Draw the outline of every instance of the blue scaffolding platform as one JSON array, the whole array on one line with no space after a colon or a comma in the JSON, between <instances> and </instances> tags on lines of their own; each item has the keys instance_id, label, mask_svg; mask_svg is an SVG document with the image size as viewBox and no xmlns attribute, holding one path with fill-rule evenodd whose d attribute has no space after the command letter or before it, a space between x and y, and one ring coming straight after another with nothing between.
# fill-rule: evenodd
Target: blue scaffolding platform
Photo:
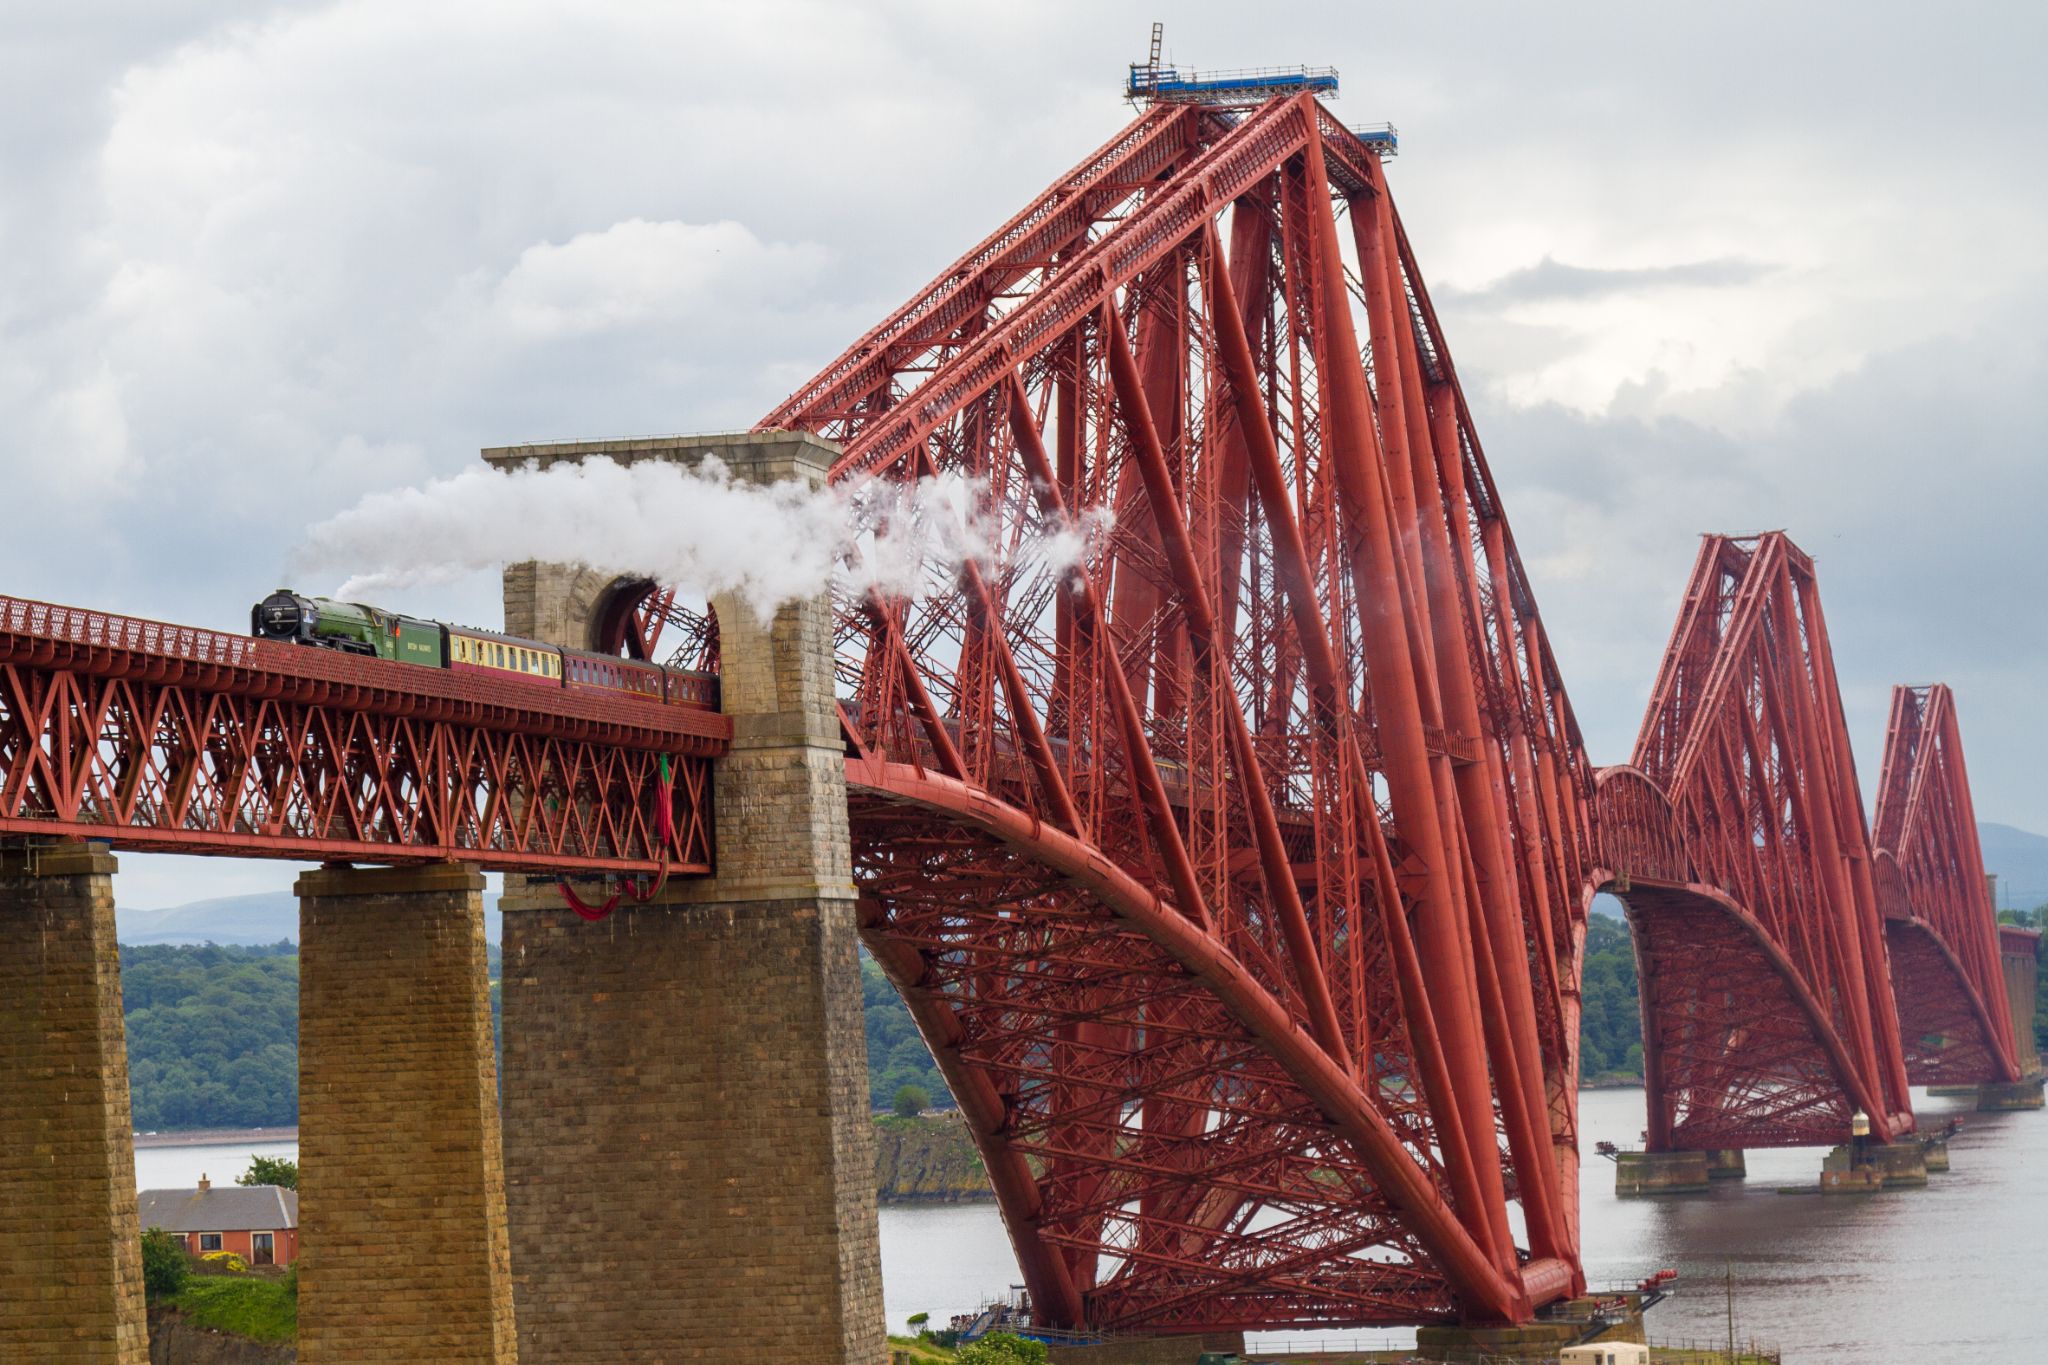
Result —
<instances>
[{"instance_id":1,"label":"blue scaffolding platform","mask_svg":"<svg viewBox=\"0 0 2048 1365\"><path fill-rule=\"evenodd\" d=\"M1124 94L1134 104L1189 103L1220 107L1248 107L1276 98L1307 92L1326 98L1338 94L1338 74L1333 67L1276 67L1207 72L1183 72L1172 66L1131 64Z\"/></svg>"}]
</instances>

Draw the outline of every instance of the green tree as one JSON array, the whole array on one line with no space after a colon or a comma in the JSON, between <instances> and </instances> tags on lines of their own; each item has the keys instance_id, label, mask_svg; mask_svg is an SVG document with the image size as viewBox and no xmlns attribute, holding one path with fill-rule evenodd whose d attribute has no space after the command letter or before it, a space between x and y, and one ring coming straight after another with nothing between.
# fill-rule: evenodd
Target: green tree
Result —
<instances>
[{"instance_id":1,"label":"green tree","mask_svg":"<svg viewBox=\"0 0 2048 1365\"><path fill-rule=\"evenodd\" d=\"M176 1295L184 1286L189 1273L189 1260L183 1244L171 1234L160 1228L152 1227L144 1232L141 1239L141 1256L146 1297L154 1300Z\"/></svg>"},{"instance_id":2,"label":"green tree","mask_svg":"<svg viewBox=\"0 0 2048 1365\"><path fill-rule=\"evenodd\" d=\"M871 1106L878 1111L888 1109L897 1090L904 1085L917 1085L949 1108L953 1101L902 999L878 964L863 952L860 959Z\"/></svg>"},{"instance_id":3,"label":"green tree","mask_svg":"<svg viewBox=\"0 0 2048 1365\"><path fill-rule=\"evenodd\" d=\"M252 1154L248 1170L236 1178L236 1184L244 1186L272 1185L294 1190L298 1189L298 1167L296 1161L288 1158L256 1155Z\"/></svg>"},{"instance_id":4,"label":"green tree","mask_svg":"<svg viewBox=\"0 0 2048 1365\"><path fill-rule=\"evenodd\" d=\"M915 1084L904 1084L897 1089L892 1101L893 1112L900 1117L912 1118L922 1113L931 1103L930 1092Z\"/></svg>"},{"instance_id":5,"label":"green tree","mask_svg":"<svg viewBox=\"0 0 2048 1365\"><path fill-rule=\"evenodd\" d=\"M960 1349L955 1356L956 1365L1046 1365L1049 1348L1043 1343L1003 1333L993 1333Z\"/></svg>"},{"instance_id":6,"label":"green tree","mask_svg":"<svg viewBox=\"0 0 2048 1365\"><path fill-rule=\"evenodd\" d=\"M1582 973L1581 1070L1582 1077L1640 1077L1642 1068L1640 1010L1632 936L1627 921L1597 912L1588 918Z\"/></svg>"}]
</instances>

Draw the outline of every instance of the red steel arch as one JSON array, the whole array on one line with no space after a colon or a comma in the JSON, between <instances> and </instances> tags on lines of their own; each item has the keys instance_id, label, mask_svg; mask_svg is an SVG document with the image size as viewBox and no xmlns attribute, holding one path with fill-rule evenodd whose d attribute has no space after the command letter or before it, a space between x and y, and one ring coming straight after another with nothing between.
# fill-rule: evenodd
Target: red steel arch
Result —
<instances>
[{"instance_id":1,"label":"red steel arch","mask_svg":"<svg viewBox=\"0 0 2048 1365\"><path fill-rule=\"evenodd\" d=\"M835 477L910 480L944 471L977 479L1005 557L936 575L916 597L841 600L839 653L865 941L906 995L971 1119L1042 1317L1127 1329L1512 1320L1579 1287L1576 1166L1577 992L1592 774L1441 334L1373 150L1303 96L1238 115L1168 106L1144 114L763 420L842 441ZM1047 566L1028 547L1113 516L1078 565Z\"/></svg>"},{"instance_id":2,"label":"red steel arch","mask_svg":"<svg viewBox=\"0 0 2048 1365\"><path fill-rule=\"evenodd\" d=\"M1953 695L1946 685L1894 688L1873 833L1883 874L1882 904L1909 1078L1918 1085L2018 1081L2021 1073L2000 951L1999 932L1978 837Z\"/></svg>"},{"instance_id":3,"label":"red steel arch","mask_svg":"<svg viewBox=\"0 0 2048 1365\"><path fill-rule=\"evenodd\" d=\"M1595 813L1600 865L1591 873L1586 894L1609 893L1623 901L1632 925L1643 1020L1647 1134L1650 1150L1710 1150L1739 1145L1800 1145L1847 1131L1853 1110L1873 1104L1825 1010L1794 964L1757 918L1719 889L1698 880L1677 812L1659 785L1639 769L1619 765L1597 774Z\"/></svg>"},{"instance_id":4,"label":"red steel arch","mask_svg":"<svg viewBox=\"0 0 2048 1365\"><path fill-rule=\"evenodd\" d=\"M1913 1119L1880 913L1877 877L1812 562L1781 532L1746 538L1705 537L1639 735L1633 766L1666 795L1699 895L1662 888L1623 896L1634 925L1643 992L1649 1135L1653 1150L1827 1144L1847 1138L1852 1109L1869 1114L1873 1136L1883 1141L1913 1129Z\"/></svg>"}]
</instances>

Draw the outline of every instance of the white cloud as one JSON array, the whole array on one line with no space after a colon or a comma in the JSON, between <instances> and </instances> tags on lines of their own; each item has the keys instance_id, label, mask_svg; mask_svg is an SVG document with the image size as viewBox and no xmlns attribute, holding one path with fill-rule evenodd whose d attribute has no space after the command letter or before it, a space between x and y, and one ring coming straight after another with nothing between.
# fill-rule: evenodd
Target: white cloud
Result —
<instances>
[{"instance_id":1,"label":"white cloud","mask_svg":"<svg viewBox=\"0 0 2048 1365\"><path fill-rule=\"evenodd\" d=\"M652 222L635 218L561 242L529 246L491 291L494 312L518 336L548 340L572 338L615 328L658 322L716 333L729 332L732 319L722 312L789 301L815 280L828 261L828 253L816 244L765 244L744 225L727 220L701 225L675 221Z\"/></svg>"}]
</instances>

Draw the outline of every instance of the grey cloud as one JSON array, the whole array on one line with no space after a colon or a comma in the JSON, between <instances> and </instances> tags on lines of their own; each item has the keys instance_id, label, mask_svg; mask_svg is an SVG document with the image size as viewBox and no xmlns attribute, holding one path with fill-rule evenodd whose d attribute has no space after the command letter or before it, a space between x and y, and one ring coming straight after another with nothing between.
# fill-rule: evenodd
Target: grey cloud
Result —
<instances>
[{"instance_id":1,"label":"grey cloud","mask_svg":"<svg viewBox=\"0 0 2048 1365\"><path fill-rule=\"evenodd\" d=\"M304 526L374 490L457 471L487 443L745 425L1126 121L1113 90L1155 11L1132 0L1000 8L915 0L506 6L493 0L111 1L90 6L9 6L0 25L0 497L19 512L0 542L0 591L229 627L274 578ZM2036 316L2048 305L2036 244L2048 183L2020 175L2048 123L2035 55L2048 40L2048 7L1882 3L1618 8L1592 0L1395 7L1361 25L1352 3L1279 10L1203 0L1174 9L1167 42L1189 66L1331 61L1345 73L1342 117L1399 122L1405 149L1391 176L1425 274L1478 280L1533 260L1459 302L1611 297L1656 288L1725 288L1804 256L1746 243L1757 216L1802 224L1846 200L1891 256L1887 273L1843 276L1831 312L1924 289L1869 322L1862 369L1795 402L1751 439L1673 416L1657 392L1603 418L1503 402L1498 386L1576 341L1469 306L1447 310L1461 367L1580 710L1601 758L1624 752L1700 529L1785 524L1821 558L1838 656L1859 700L1897 679L1945 675L1960 686L1984 816L2048 829L2040 747L2021 681L2048 668L2027 613L2045 597L2029 510L2048 503L2038 470L2048 422L2026 397L2048 374L2024 326L1980 316L1989 297ZM741 225L760 249L703 291L652 290L597 318L579 307L630 274L594 268L588 299L557 248L592 238L627 247L629 224ZM493 587L480 580L394 605L457 618L489 616ZM2018 224L2019 249L1958 235L1986 223ZM505 285L534 251L557 273ZM1872 134L1910 117L1913 151ZM1645 272L1607 269L1600 260L1674 262ZM1753 405L1738 379L1724 386L1728 411Z\"/></svg>"},{"instance_id":2,"label":"grey cloud","mask_svg":"<svg viewBox=\"0 0 2048 1365\"><path fill-rule=\"evenodd\" d=\"M1600 268L1565 264L1546 254L1537 264L1519 269L1474 289L1442 288L1437 292L1446 300L1464 303L1497 305L1556 300L1580 300L1666 288L1724 288L1751 283L1775 272L1779 266L1738 257L1724 257L1650 267L1628 268Z\"/></svg>"}]
</instances>

